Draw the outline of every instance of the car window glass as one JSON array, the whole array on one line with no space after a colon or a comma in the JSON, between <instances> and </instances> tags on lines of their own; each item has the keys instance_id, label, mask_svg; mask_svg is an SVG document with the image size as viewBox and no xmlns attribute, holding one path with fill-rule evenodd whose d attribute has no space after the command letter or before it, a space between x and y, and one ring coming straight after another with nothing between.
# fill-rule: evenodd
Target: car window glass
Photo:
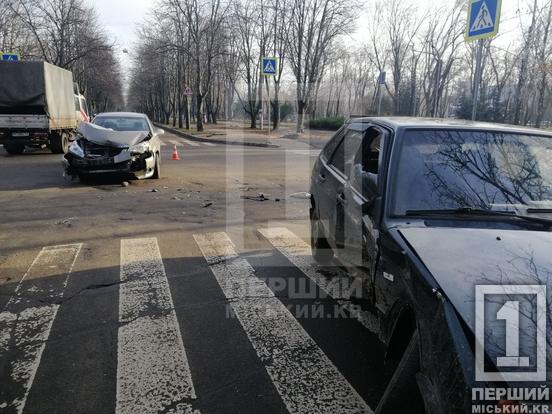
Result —
<instances>
[{"instance_id":1,"label":"car window glass","mask_svg":"<svg viewBox=\"0 0 552 414\"><path fill-rule=\"evenodd\" d=\"M354 164L360 164L362 171L374 174L379 174L379 162L382 145L382 132L374 128L367 131L365 138L362 143L362 145L356 153Z\"/></svg>"},{"instance_id":2,"label":"car window glass","mask_svg":"<svg viewBox=\"0 0 552 414\"><path fill-rule=\"evenodd\" d=\"M357 130L347 129L344 137L342 141L335 151L331 159L330 164L334 166L338 170L347 176L348 176L356 153L361 144L364 133L362 130Z\"/></svg>"},{"instance_id":3,"label":"car window glass","mask_svg":"<svg viewBox=\"0 0 552 414\"><path fill-rule=\"evenodd\" d=\"M466 207L500 211L522 211L529 208L540 209L549 209L552 205L552 140L547 136L522 134L514 131L472 130L443 130L410 130L402 139L395 177L393 210L395 214L401 215L410 210L441 210L462 208Z\"/></svg>"},{"instance_id":4,"label":"car window glass","mask_svg":"<svg viewBox=\"0 0 552 414\"><path fill-rule=\"evenodd\" d=\"M327 160L329 160L334 152L336 148L340 143L343 137L344 133L344 129L342 128L343 129L339 130L327 144L322 151L322 157Z\"/></svg>"},{"instance_id":5,"label":"car window glass","mask_svg":"<svg viewBox=\"0 0 552 414\"><path fill-rule=\"evenodd\" d=\"M116 131L150 131L146 120L142 118L132 117L96 117L93 123L102 127Z\"/></svg>"},{"instance_id":6,"label":"car window glass","mask_svg":"<svg viewBox=\"0 0 552 414\"><path fill-rule=\"evenodd\" d=\"M350 183L353 188L362 194L366 194L366 188L362 187L366 185L365 180L370 179L374 182L377 182L377 176L379 172L379 166L381 149L383 144L382 132L374 128L370 128L366 133L361 145L358 150L355 156L350 177Z\"/></svg>"}]
</instances>

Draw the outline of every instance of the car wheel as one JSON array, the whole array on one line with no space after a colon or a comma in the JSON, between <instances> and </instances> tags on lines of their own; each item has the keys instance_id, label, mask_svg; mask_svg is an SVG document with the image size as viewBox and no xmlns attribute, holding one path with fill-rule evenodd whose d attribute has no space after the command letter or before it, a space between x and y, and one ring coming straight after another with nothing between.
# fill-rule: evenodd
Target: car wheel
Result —
<instances>
[{"instance_id":1,"label":"car wheel","mask_svg":"<svg viewBox=\"0 0 552 414\"><path fill-rule=\"evenodd\" d=\"M159 179L160 177L160 156L158 152L155 156L155 165L153 174L151 178L154 179Z\"/></svg>"},{"instance_id":2,"label":"car wheel","mask_svg":"<svg viewBox=\"0 0 552 414\"><path fill-rule=\"evenodd\" d=\"M64 154L68 152L69 144L69 136L65 133L57 133L52 135L50 139L50 147L51 151L55 154Z\"/></svg>"},{"instance_id":3,"label":"car wheel","mask_svg":"<svg viewBox=\"0 0 552 414\"><path fill-rule=\"evenodd\" d=\"M23 153L25 149L25 145L15 144L11 144L7 143L9 144L4 144L4 148L7 153L13 155L19 155Z\"/></svg>"},{"instance_id":4,"label":"car wheel","mask_svg":"<svg viewBox=\"0 0 552 414\"><path fill-rule=\"evenodd\" d=\"M87 184L89 180L89 175L87 174L79 174L78 177L81 184Z\"/></svg>"},{"instance_id":5,"label":"car wheel","mask_svg":"<svg viewBox=\"0 0 552 414\"><path fill-rule=\"evenodd\" d=\"M415 331L394 373L391 378L375 411L375 414L389 414L402 412L415 413L425 413L424 405L416 380L416 375L419 371L420 367L419 360L419 344L417 331Z\"/></svg>"},{"instance_id":6,"label":"car wheel","mask_svg":"<svg viewBox=\"0 0 552 414\"><path fill-rule=\"evenodd\" d=\"M311 248L313 257L316 262L322 264L327 264L333 259L334 255L333 251L323 233L322 226L318 214L313 207L311 215Z\"/></svg>"}]
</instances>

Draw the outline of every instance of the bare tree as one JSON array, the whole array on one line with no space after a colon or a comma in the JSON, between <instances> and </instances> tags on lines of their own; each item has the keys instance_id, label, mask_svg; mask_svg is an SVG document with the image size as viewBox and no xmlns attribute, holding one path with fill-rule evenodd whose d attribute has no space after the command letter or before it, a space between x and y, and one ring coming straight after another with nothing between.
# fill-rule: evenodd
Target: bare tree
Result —
<instances>
[{"instance_id":1,"label":"bare tree","mask_svg":"<svg viewBox=\"0 0 552 414\"><path fill-rule=\"evenodd\" d=\"M288 62L289 62L296 81L297 109L297 133L303 132L304 115L308 109L314 94L324 74L323 69L327 58L326 51L330 49L338 36L351 29L354 22L353 14L354 6L352 0L290 0L289 25L286 37Z\"/></svg>"}]
</instances>

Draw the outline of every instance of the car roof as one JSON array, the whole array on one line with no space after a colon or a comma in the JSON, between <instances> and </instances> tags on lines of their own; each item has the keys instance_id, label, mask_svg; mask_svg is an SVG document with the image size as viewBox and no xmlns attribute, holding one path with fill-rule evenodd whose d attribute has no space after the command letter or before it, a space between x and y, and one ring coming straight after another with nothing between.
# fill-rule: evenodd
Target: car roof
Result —
<instances>
[{"instance_id":1,"label":"car roof","mask_svg":"<svg viewBox=\"0 0 552 414\"><path fill-rule=\"evenodd\" d=\"M100 113L95 116L98 117L121 117L140 118L147 118L146 114L141 113L129 112L103 112L105 113Z\"/></svg>"},{"instance_id":2,"label":"car roof","mask_svg":"<svg viewBox=\"0 0 552 414\"><path fill-rule=\"evenodd\" d=\"M552 131L529 127L512 125L484 122L478 122L449 118L427 118L405 117L359 117L350 119L348 123L361 123L368 122L388 127L394 130L412 128L435 129L466 129L506 132L545 135L552 137Z\"/></svg>"}]
</instances>

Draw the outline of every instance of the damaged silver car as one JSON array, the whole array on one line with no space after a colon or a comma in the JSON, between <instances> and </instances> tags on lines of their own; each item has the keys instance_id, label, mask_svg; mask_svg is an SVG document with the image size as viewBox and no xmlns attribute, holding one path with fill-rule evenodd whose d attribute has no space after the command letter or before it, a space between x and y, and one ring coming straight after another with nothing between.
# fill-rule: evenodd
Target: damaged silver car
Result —
<instances>
[{"instance_id":1,"label":"damaged silver car","mask_svg":"<svg viewBox=\"0 0 552 414\"><path fill-rule=\"evenodd\" d=\"M164 130L155 128L145 114L122 113L105 113L97 115L91 123L83 123L78 127L76 139L69 148L69 152L64 156L63 161L65 175L84 181L93 174L108 173L119 173L132 176L139 179L160 177L160 151L161 143L159 136L164 134Z\"/></svg>"}]
</instances>

